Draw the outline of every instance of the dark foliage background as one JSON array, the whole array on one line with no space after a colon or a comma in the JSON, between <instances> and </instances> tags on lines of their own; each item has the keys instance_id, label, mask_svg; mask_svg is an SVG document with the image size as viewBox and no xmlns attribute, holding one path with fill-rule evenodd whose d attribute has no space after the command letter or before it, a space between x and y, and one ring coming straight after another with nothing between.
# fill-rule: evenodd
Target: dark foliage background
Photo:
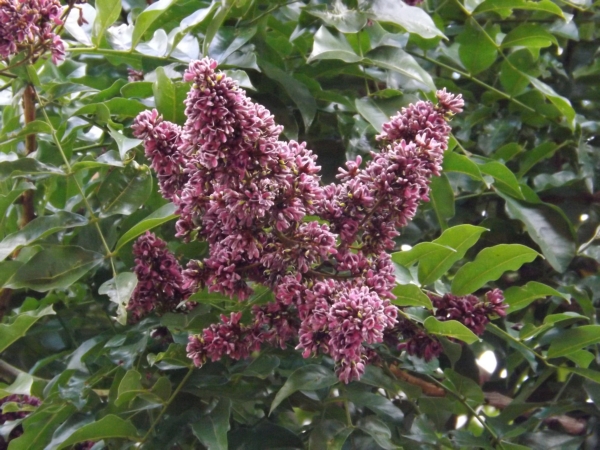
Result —
<instances>
[{"instance_id":1,"label":"dark foliage background","mask_svg":"<svg viewBox=\"0 0 600 450\"><path fill-rule=\"evenodd\" d=\"M0 308L1 394L30 394L43 400L26 418L0 426L0 434L6 440L14 426L23 426L23 435L10 441L9 449L109 448L312 449L436 448L598 449L600 385L597 313L600 289L598 272L600 216L598 201L600 66L597 4L587 0L428 0L414 8L398 0L349 1L231 1L163 0L149 5L143 0L99 0L85 4L69 3L66 25L57 29L68 45L62 65L22 52L0 62ZM244 307L219 295L195 295L199 306L188 315L170 313L127 326L122 305L134 288L132 245L136 237L152 228L182 260L203 257L205 244L184 244L174 238L174 207L162 200L142 149L129 128L135 115L155 106L166 119L182 124L187 85L180 76L190 60L210 55L283 125L286 138L304 140L318 154L324 181L330 182L344 160L376 150L374 138L390 115L417 99L433 99L436 87L464 95L466 110L453 119L451 146L444 159L444 174L432 183L432 197L397 241L398 300L416 320L424 320L423 289L466 294L486 286L504 289L510 314L489 324L481 340L449 326L428 329L443 338L444 355L430 362L385 349L382 367L370 366L360 382L339 384L328 358L304 359L295 349L267 349L239 362L224 360L196 369L185 355L187 337L217 320L218 314ZM158 325L169 328L173 343L149 335ZM496 364L486 370L476 363L493 354ZM128 81L128 69L144 72L142 81ZM250 302L261 301L273 294L259 289ZM471 261L472 279L456 274ZM4 414L21 408L16 402L4 402ZM428 252L436 238L447 252ZM446 337L470 341L462 347Z\"/></svg>"}]
</instances>

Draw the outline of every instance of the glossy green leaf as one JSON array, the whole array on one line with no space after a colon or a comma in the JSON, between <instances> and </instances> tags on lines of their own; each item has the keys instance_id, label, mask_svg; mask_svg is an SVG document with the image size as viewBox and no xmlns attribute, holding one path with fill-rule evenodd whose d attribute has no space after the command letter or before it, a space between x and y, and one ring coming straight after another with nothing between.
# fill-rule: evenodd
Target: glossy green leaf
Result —
<instances>
[{"instance_id":1,"label":"glossy green leaf","mask_svg":"<svg viewBox=\"0 0 600 450\"><path fill-rule=\"evenodd\" d=\"M522 0L485 0L475 9L474 14L489 12L494 12L500 15L504 19L508 18L512 13L514 9L523 10L529 10L546 12L564 18L564 14L559 6L549 0L534 1Z\"/></svg>"},{"instance_id":2,"label":"glossy green leaf","mask_svg":"<svg viewBox=\"0 0 600 450\"><path fill-rule=\"evenodd\" d=\"M429 73L422 68L413 57L400 48L388 46L382 46L371 51L365 55L365 61L370 63L378 67L390 70L398 73L410 79L417 81L424 90L432 91L436 89L435 84Z\"/></svg>"},{"instance_id":3,"label":"glossy green leaf","mask_svg":"<svg viewBox=\"0 0 600 450\"><path fill-rule=\"evenodd\" d=\"M376 443L382 448L389 450L394 450L399 447L391 441L392 434L385 422L374 416L367 416L360 420L356 425L359 429L371 436Z\"/></svg>"},{"instance_id":4,"label":"glossy green leaf","mask_svg":"<svg viewBox=\"0 0 600 450\"><path fill-rule=\"evenodd\" d=\"M443 168L444 172L455 172L462 173L476 180L481 181L482 179L482 175L478 165L465 156L449 151L444 152Z\"/></svg>"},{"instance_id":5,"label":"glossy green leaf","mask_svg":"<svg viewBox=\"0 0 600 450\"><path fill-rule=\"evenodd\" d=\"M115 247L115 252L122 248L125 244L136 238L147 231L152 229L178 217L178 216L175 212L177 208L174 204L168 203L155 211L143 219L131 228L120 237Z\"/></svg>"},{"instance_id":6,"label":"glossy green leaf","mask_svg":"<svg viewBox=\"0 0 600 450\"><path fill-rule=\"evenodd\" d=\"M595 360L595 355L587 350L578 350L565 355L568 359L572 361L580 367L584 369L587 369L591 363Z\"/></svg>"},{"instance_id":7,"label":"glossy green leaf","mask_svg":"<svg viewBox=\"0 0 600 450\"><path fill-rule=\"evenodd\" d=\"M231 400L222 397L211 412L207 415L203 416L196 422L191 424L192 430L194 434L202 444L209 450L228 450L228 442L227 433L230 428L229 420L231 409Z\"/></svg>"},{"instance_id":8,"label":"glossy green leaf","mask_svg":"<svg viewBox=\"0 0 600 450\"><path fill-rule=\"evenodd\" d=\"M125 136L117 130L109 126L109 132L111 136L115 141L118 147L120 156L124 162L128 157L128 152L142 143L142 140L138 139L129 138Z\"/></svg>"},{"instance_id":9,"label":"glossy green leaf","mask_svg":"<svg viewBox=\"0 0 600 450\"><path fill-rule=\"evenodd\" d=\"M558 43L555 37L544 28L537 24L523 24L510 31L504 38L502 42L502 47L505 48L515 47L540 48L548 47L554 44L558 46Z\"/></svg>"},{"instance_id":10,"label":"glossy green leaf","mask_svg":"<svg viewBox=\"0 0 600 450\"><path fill-rule=\"evenodd\" d=\"M374 0L371 5L371 11L375 19L382 22L391 22L401 26L410 33L416 34L425 39L430 39L436 37L444 37L444 35L436 26L430 15L422 9L418 7L410 6L405 3L400 3L394 0Z\"/></svg>"},{"instance_id":11,"label":"glossy green leaf","mask_svg":"<svg viewBox=\"0 0 600 450\"><path fill-rule=\"evenodd\" d=\"M154 94L152 89L153 83L149 81L138 81L129 83L123 86L120 90L121 95L125 98L138 98L142 99L150 97Z\"/></svg>"},{"instance_id":12,"label":"glossy green leaf","mask_svg":"<svg viewBox=\"0 0 600 450\"><path fill-rule=\"evenodd\" d=\"M103 255L75 246L46 246L19 268L6 287L15 289L20 288L29 288L40 292L44 292L54 289L65 288L69 286L103 261Z\"/></svg>"},{"instance_id":13,"label":"glossy green leaf","mask_svg":"<svg viewBox=\"0 0 600 450\"><path fill-rule=\"evenodd\" d=\"M503 164L496 161L492 161L480 166L480 169L482 173L492 176L494 179L494 184L499 190L508 194L516 198L522 199L524 198L517 179L514 173Z\"/></svg>"},{"instance_id":14,"label":"glossy green leaf","mask_svg":"<svg viewBox=\"0 0 600 450\"><path fill-rule=\"evenodd\" d=\"M468 344L472 344L480 339L471 330L461 323L455 320L441 321L432 316L426 318L423 324L425 328L429 333L456 339L460 340Z\"/></svg>"},{"instance_id":15,"label":"glossy green leaf","mask_svg":"<svg viewBox=\"0 0 600 450\"><path fill-rule=\"evenodd\" d=\"M392 116L402 107L400 103L401 99L396 98L390 99L375 99L371 97L364 97L355 99L355 107L359 114L375 128L379 132L381 132L383 124L390 121L390 117Z\"/></svg>"},{"instance_id":16,"label":"glossy green leaf","mask_svg":"<svg viewBox=\"0 0 600 450\"><path fill-rule=\"evenodd\" d=\"M308 60L308 62L324 59L339 59L348 63L358 62L362 60L362 57L356 54L356 53L346 39L343 34L329 31L325 26L321 26L315 35L314 40L313 48Z\"/></svg>"},{"instance_id":17,"label":"glossy green leaf","mask_svg":"<svg viewBox=\"0 0 600 450\"><path fill-rule=\"evenodd\" d=\"M315 426L310 436L308 446L309 450L341 450L349 435L352 433L353 429L336 420L321 420Z\"/></svg>"},{"instance_id":18,"label":"glossy green leaf","mask_svg":"<svg viewBox=\"0 0 600 450\"><path fill-rule=\"evenodd\" d=\"M348 398L354 405L361 407L366 407L384 419L392 421L399 424L403 422L404 416L402 410L388 399L378 393L374 393L369 391L353 389L349 389L345 392Z\"/></svg>"},{"instance_id":19,"label":"glossy green leaf","mask_svg":"<svg viewBox=\"0 0 600 450\"><path fill-rule=\"evenodd\" d=\"M136 100L128 99L127 98L115 97L103 103L109 108L112 115L120 116L125 117L136 117L138 114L147 109L147 107L140 102Z\"/></svg>"},{"instance_id":20,"label":"glossy green leaf","mask_svg":"<svg viewBox=\"0 0 600 450\"><path fill-rule=\"evenodd\" d=\"M418 244L408 251L403 251L392 253L392 260L398 264L408 267L429 256L436 258L448 255L446 254L457 253L454 249L431 242L424 242Z\"/></svg>"},{"instance_id":21,"label":"glossy green leaf","mask_svg":"<svg viewBox=\"0 0 600 450\"><path fill-rule=\"evenodd\" d=\"M298 369L291 374L282 387L277 393L271 405L269 415L281 404L281 402L298 390L305 390L309 391L331 386L335 384L339 381L333 372L325 367L313 364L309 364Z\"/></svg>"},{"instance_id":22,"label":"glossy green leaf","mask_svg":"<svg viewBox=\"0 0 600 450\"><path fill-rule=\"evenodd\" d=\"M132 36L132 44L131 48L134 49L146 32L152 25L156 21L169 9L173 2L173 0L160 0L151 4L145 9L139 15L136 19Z\"/></svg>"},{"instance_id":23,"label":"glossy green leaf","mask_svg":"<svg viewBox=\"0 0 600 450\"><path fill-rule=\"evenodd\" d=\"M177 105L176 91L174 82L169 78L162 67L156 68L156 80L152 86L153 92L158 110L165 120L175 123L177 123L177 110L180 105Z\"/></svg>"},{"instance_id":24,"label":"glossy green leaf","mask_svg":"<svg viewBox=\"0 0 600 450\"><path fill-rule=\"evenodd\" d=\"M453 252L447 251L442 251L421 257L419 264L419 280L424 285L430 284L442 277L452 266L455 263L464 257L466 253L479 239L481 234L488 230L484 228L465 224L450 228L443 232L441 236L433 241L434 244L440 245L454 250Z\"/></svg>"},{"instance_id":25,"label":"glossy green leaf","mask_svg":"<svg viewBox=\"0 0 600 450\"><path fill-rule=\"evenodd\" d=\"M561 357L595 344L600 343L600 325L586 325L560 332L552 342L547 354L548 358L556 358Z\"/></svg>"},{"instance_id":26,"label":"glossy green leaf","mask_svg":"<svg viewBox=\"0 0 600 450\"><path fill-rule=\"evenodd\" d=\"M392 301L393 304L400 307L414 306L423 307L432 310L433 308L431 301L427 295L417 286L412 284L408 284L406 285L396 285L392 292L395 297Z\"/></svg>"},{"instance_id":27,"label":"glossy green leaf","mask_svg":"<svg viewBox=\"0 0 600 450\"><path fill-rule=\"evenodd\" d=\"M217 34L222 25L234 4L233 2L222 2L219 6L214 15L208 26L204 39L202 47L202 53L204 56L208 56L208 51L211 44L214 38ZM211 11L209 10L207 14Z\"/></svg>"},{"instance_id":28,"label":"glossy green leaf","mask_svg":"<svg viewBox=\"0 0 600 450\"><path fill-rule=\"evenodd\" d=\"M55 175L64 175L64 172L60 169L40 162L32 158L27 157L14 160L15 161L8 161L0 162L0 181L3 181L9 178L28 176Z\"/></svg>"},{"instance_id":29,"label":"glossy green leaf","mask_svg":"<svg viewBox=\"0 0 600 450\"><path fill-rule=\"evenodd\" d=\"M535 281L531 281L524 286L520 287L514 286L504 291L505 303L509 306L507 309L507 313L509 313L517 311L527 307L535 300L549 296L555 296L563 298L567 300L570 298L566 295L561 293L547 285Z\"/></svg>"},{"instance_id":30,"label":"glossy green leaf","mask_svg":"<svg viewBox=\"0 0 600 450\"><path fill-rule=\"evenodd\" d=\"M487 282L496 280L502 276L505 272L517 270L525 263L531 262L540 255L532 249L519 244L502 244L484 249L479 253L474 261L466 264L459 269L454 278L451 286L452 292L456 295L466 295L471 293L484 286Z\"/></svg>"},{"instance_id":31,"label":"glossy green leaf","mask_svg":"<svg viewBox=\"0 0 600 450\"><path fill-rule=\"evenodd\" d=\"M307 130L309 128L315 117L317 109L317 105L315 99L305 84L273 65L266 62L261 62L261 67L267 76L280 84L284 89L298 108L303 119L304 124Z\"/></svg>"},{"instance_id":32,"label":"glossy green leaf","mask_svg":"<svg viewBox=\"0 0 600 450\"><path fill-rule=\"evenodd\" d=\"M64 403L43 405L25 419L23 423L24 433L17 439L11 440L10 445L10 450L22 450L43 449L50 441L55 430L71 416L76 411L76 407L70 402L62 402Z\"/></svg>"},{"instance_id":33,"label":"glossy green leaf","mask_svg":"<svg viewBox=\"0 0 600 450\"><path fill-rule=\"evenodd\" d=\"M107 217L117 214L123 214L127 215L132 213L145 203L150 195L152 187L152 179L147 167L141 167L140 168L131 170L114 170L107 176L99 187L97 196L101 204L101 217Z\"/></svg>"},{"instance_id":34,"label":"glossy green leaf","mask_svg":"<svg viewBox=\"0 0 600 450\"><path fill-rule=\"evenodd\" d=\"M535 148L531 150L526 152L523 156L520 161L519 167L519 171L516 178L521 178L532 168L538 163L544 159L551 157L555 153L559 146L551 142L545 142Z\"/></svg>"},{"instance_id":35,"label":"glossy green leaf","mask_svg":"<svg viewBox=\"0 0 600 450\"><path fill-rule=\"evenodd\" d=\"M63 449L77 443L88 441L98 441L110 438L118 438L132 440L138 440L138 435L137 430L131 421L123 419L113 414L108 414L97 421L86 425L77 430L58 446L57 449Z\"/></svg>"},{"instance_id":36,"label":"glossy green leaf","mask_svg":"<svg viewBox=\"0 0 600 450\"><path fill-rule=\"evenodd\" d=\"M549 86L545 83L534 77L528 76L530 83L550 101L565 118L566 125L573 130L575 126L575 111L568 99L558 94Z\"/></svg>"},{"instance_id":37,"label":"glossy green leaf","mask_svg":"<svg viewBox=\"0 0 600 450\"><path fill-rule=\"evenodd\" d=\"M459 53L460 59L463 64L471 74L477 74L490 67L496 60L498 55L497 46L488 37L489 33L487 33L476 26L470 21L462 32L456 39L459 44Z\"/></svg>"},{"instance_id":38,"label":"glossy green leaf","mask_svg":"<svg viewBox=\"0 0 600 450\"><path fill-rule=\"evenodd\" d=\"M447 221L455 216L454 194L449 181L445 174L441 174L441 176L432 178L430 185L430 201L435 213L441 229L444 230L448 228Z\"/></svg>"},{"instance_id":39,"label":"glossy green leaf","mask_svg":"<svg viewBox=\"0 0 600 450\"><path fill-rule=\"evenodd\" d=\"M127 312L126 307L133 292L137 284L137 278L135 274L131 272L121 272L116 277L105 282L99 287L98 292L101 295L106 295L111 299L109 300L117 305L116 321L122 325L125 325L127 321Z\"/></svg>"},{"instance_id":40,"label":"glossy green leaf","mask_svg":"<svg viewBox=\"0 0 600 450\"><path fill-rule=\"evenodd\" d=\"M446 378L443 384L450 390L463 398L472 406L476 406L481 404L485 401L484 394L479 384L474 381L470 378L463 376L451 369L447 369L443 371Z\"/></svg>"},{"instance_id":41,"label":"glossy green leaf","mask_svg":"<svg viewBox=\"0 0 600 450\"><path fill-rule=\"evenodd\" d=\"M221 27L213 39L209 49L209 56L218 62L221 63L227 59L231 54L238 50L243 46L256 34L257 28L253 27L236 28L230 27Z\"/></svg>"},{"instance_id":42,"label":"glossy green leaf","mask_svg":"<svg viewBox=\"0 0 600 450\"><path fill-rule=\"evenodd\" d=\"M40 120L34 120L26 125L21 129L17 132L12 134L0 136L0 143L4 143L6 141L17 141L24 140L27 135L34 134L42 133L49 134L51 133L51 129L48 124L44 121Z\"/></svg>"},{"instance_id":43,"label":"glossy green leaf","mask_svg":"<svg viewBox=\"0 0 600 450\"><path fill-rule=\"evenodd\" d=\"M121 0L101 0L96 3L96 18L93 25L92 34L92 40L95 45L99 46L106 30L118 19L121 13Z\"/></svg>"},{"instance_id":44,"label":"glossy green leaf","mask_svg":"<svg viewBox=\"0 0 600 450\"><path fill-rule=\"evenodd\" d=\"M14 275L19 268L23 265L23 262L15 260L4 261L0 262L0 287L4 287Z\"/></svg>"},{"instance_id":45,"label":"glossy green leaf","mask_svg":"<svg viewBox=\"0 0 600 450\"><path fill-rule=\"evenodd\" d=\"M0 324L0 353L4 352L10 345L20 338L26 335L27 331L41 318L48 315L54 315L55 313L51 305L36 310L24 312L19 314L9 323Z\"/></svg>"},{"instance_id":46,"label":"glossy green leaf","mask_svg":"<svg viewBox=\"0 0 600 450\"><path fill-rule=\"evenodd\" d=\"M304 11L320 19L327 25L335 28L342 33L357 33L367 25L368 15L363 12L347 8L343 3L339 2L331 9L304 8Z\"/></svg>"},{"instance_id":47,"label":"glossy green leaf","mask_svg":"<svg viewBox=\"0 0 600 450\"><path fill-rule=\"evenodd\" d=\"M117 396L115 400L115 405L120 406L128 403L140 394L146 391L145 390L141 383L141 374L136 370L131 369L127 371L121 380L118 387Z\"/></svg>"},{"instance_id":48,"label":"glossy green leaf","mask_svg":"<svg viewBox=\"0 0 600 450\"><path fill-rule=\"evenodd\" d=\"M554 205L543 203L531 203L517 200L511 197L498 193L506 201L506 209L510 217L517 219L524 223L530 237L537 243L548 262L554 269L561 273L565 271L576 254L576 236L572 226L562 211Z\"/></svg>"},{"instance_id":49,"label":"glossy green leaf","mask_svg":"<svg viewBox=\"0 0 600 450\"><path fill-rule=\"evenodd\" d=\"M36 186L32 183L22 180L17 184L14 188L4 195L0 195L0 218L5 218L8 208L20 197L22 193L30 189L36 190ZM0 224L2 221L0 219Z\"/></svg>"},{"instance_id":50,"label":"glossy green leaf","mask_svg":"<svg viewBox=\"0 0 600 450\"><path fill-rule=\"evenodd\" d=\"M0 243L0 262L8 257L12 252L21 247L29 245L34 242L62 230L86 225L88 222L86 218L77 214L61 211L53 215L38 217L27 224L20 230L5 237Z\"/></svg>"}]
</instances>

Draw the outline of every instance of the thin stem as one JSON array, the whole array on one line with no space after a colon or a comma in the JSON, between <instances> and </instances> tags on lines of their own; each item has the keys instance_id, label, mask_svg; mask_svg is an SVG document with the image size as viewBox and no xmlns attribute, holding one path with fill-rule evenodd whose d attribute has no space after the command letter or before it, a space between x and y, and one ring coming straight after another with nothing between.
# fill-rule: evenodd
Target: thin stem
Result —
<instances>
[{"instance_id":1,"label":"thin stem","mask_svg":"<svg viewBox=\"0 0 600 450\"><path fill-rule=\"evenodd\" d=\"M166 411L185 384L193 373L194 368L190 368L171 396L165 404L157 417L153 422L150 427L150 428L139 443L140 446L147 440L154 431L156 426Z\"/></svg>"},{"instance_id":2,"label":"thin stem","mask_svg":"<svg viewBox=\"0 0 600 450\"><path fill-rule=\"evenodd\" d=\"M531 352L534 356L540 360L548 367L556 368L556 366L548 362L543 356L532 349L531 348L509 334L496 325L490 322L487 326L491 328L496 334L501 336L512 342L516 345Z\"/></svg>"},{"instance_id":3,"label":"thin stem","mask_svg":"<svg viewBox=\"0 0 600 450\"><path fill-rule=\"evenodd\" d=\"M345 397L343 401L344 402L344 406L346 417L347 425L352 428L353 426L350 410L349 406L349 402Z\"/></svg>"},{"instance_id":4,"label":"thin stem","mask_svg":"<svg viewBox=\"0 0 600 450\"><path fill-rule=\"evenodd\" d=\"M264 17L269 15L276 10L289 5L295 3L299 2L301 0L294 0L278 5L277 5L268 10L267 10L258 16L246 23L246 25L250 25L258 21Z\"/></svg>"}]
</instances>

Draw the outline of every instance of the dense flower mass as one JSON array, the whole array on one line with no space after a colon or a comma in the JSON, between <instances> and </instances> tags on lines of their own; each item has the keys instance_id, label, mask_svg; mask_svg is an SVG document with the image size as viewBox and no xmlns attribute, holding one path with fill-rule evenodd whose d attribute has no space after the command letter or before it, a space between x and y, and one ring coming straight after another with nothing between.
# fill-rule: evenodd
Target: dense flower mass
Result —
<instances>
[{"instance_id":1,"label":"dense flower mass","mask_svg":"<svg viewBox=\"0 0 600 450\"><path fill-rule=\"evenodd\" d=\"M32 396L26 395L13 394L0 399L0 408L3 410L0 414L0 426L2 426L3 436L0 436L0 450L6 450L11 440L15 439L23 434L23 428L20 421L26 417L36 408L42 403L38 398ZM10 403L16 404L16 411L4 412L4 406Z\"/></svg>"},{"instance_id":2,"label":"dense flower mass","mask_svg":"<svg viewBox=\"0 0 600 450\"><path fill-rule=\"evenodd\" d=\"M0 0L0 40L0 57L6 59L23 50L28 50L32 56L41 54L46 50L50 50L54 64L64 59L65 55L64 43L53 31L54 26L63 24L61 18L62 10L59 0Z\"/></svg>"},{"instance_id":3,"label":"dense flower mass","mask_svg":"<svg viewBox=\"0 0 600 450\"><path fill-rule=\"evenodd\" d=\"M159 313L189 308L185 301L189 295L188 291L183 288L183 282L181 268L174 256L166 247L166 243L147 231L146 234L139 238L134 245L133 252L136 257L136 265L134 270L138 280L137 285L128 304L127 308L131 313L131 321L136 322L154 310Z\"/></svg>"},{"instance_id":4,"label":"dense flower mass","mask_svg":"<svg viewBox=\"0 0 600 450\"><path fill-rule=\"evenodd\" d=\"M263 106L253 103L231 78L216 70L216 62L207 58L191 63L183 78L193 83L185 103L187 120L182 127L163 120L155 109L138 115L133 126L135 136L144 140L146 154L157 173L162 195L176 205L180 216L176 226L178 236L190 241L199 238L209 243L209 255L203 260L191 260L183 272L159 244L147 234L135 248L139 283L130 308L137 317L150 311L161 296L170 308L185 299L186 294L204 289L244 301L253 294L253 286L262 285L272 290L276 300L265 305L254 305L250 310L251 318L242 320L241 311L221 316L221 321L190 337L187 352L196 365L227 356L236 359L244 358L265 343L283 348L292 341L304 356L327 354L335 360L338 377L346 383L360 377L373 354L372 345L384 342L384 337L397 327L397 308L390 303L395 282L394 268L386 250L393 248L397 230L413 218L420 202L428 200L430 178L439 174L450 131L447 119L462 110L462 98L439 90L438 105L422 101L405 108L386 125L378 138L384 147L363 166L360 156L338 172L339 183L322 187L315 155L302 143L278 140L282 129ZM172 294L158 294L168 288Z\"/></svg>"}]
</instances>

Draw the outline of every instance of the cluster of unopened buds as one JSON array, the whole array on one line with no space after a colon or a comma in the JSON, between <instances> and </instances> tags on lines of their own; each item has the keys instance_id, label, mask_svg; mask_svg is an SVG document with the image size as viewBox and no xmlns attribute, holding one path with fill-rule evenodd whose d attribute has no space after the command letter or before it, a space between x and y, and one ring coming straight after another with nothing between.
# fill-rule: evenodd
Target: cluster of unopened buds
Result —
<instances>
[{"instance_id":1,"label":"cluster of unopened buds","mask_svg":"<svg viewBox=\"0 0 600 450\"><path fill-rule=\"evenodd\" d=\"M55 26L64 24L61 18L62 8L59 0L0 0L0 49L0 57L6 59L22 51L27 51L30 57L35 57L42 54L47 50L51 53L52 59L55 64L64 59L65 55L64 43L54 31Z\"/></svg>"},{"instance_id":2,"label":"cluster of unopened buds","mask_svg":"<svg viewBox=\"0 0 600 450\"><path fill-rule=\"evenodd\" d=\"M315 155L302 143L278 140L282 130L268 110L250 100L231 78L216 70L217 62L207 58L191 63L183 78L193 84L185 102L187 120L182 127L162 119L156 110L142 112L133 123L134 135L144 141L146 154L157 174L161 193L178 207L177 236L187 240L205 240L209 245L209 256L203 260L190 260L182 270L162 242L149 232L140 238L134 249L139 284L128 306L135 321L154 309L159 312L185 310L193 306L188 296L203 289L245 301L253 294L253 286L264 285L274 293L274 302L249 308L253 318L244 324L241 311L221 316L221 321L190 337L187 352L197 366L227 356L234 359L245 358L264 344L286 347L291 342L306 357L323 353L333 358L339 378L345 382L360 378L374 353L373 346L395 331L403 341L391 292L395 285L394 268L388 252L394 248L398 228L406 225L414 216L420 202L428 200L430 177L439 174L450 131L447 120L463 108L462 98L442 90L437 92L438 105L423 100L407 107L385 124L379 137L382 149L363 165L360 156L339 170L338 183L322 186ZM483 323L479 313L491 311L479 308L470 317L477 328ZM447 316L454 318L456 307L447 304Z\"/></svg>"}]
</instances>

